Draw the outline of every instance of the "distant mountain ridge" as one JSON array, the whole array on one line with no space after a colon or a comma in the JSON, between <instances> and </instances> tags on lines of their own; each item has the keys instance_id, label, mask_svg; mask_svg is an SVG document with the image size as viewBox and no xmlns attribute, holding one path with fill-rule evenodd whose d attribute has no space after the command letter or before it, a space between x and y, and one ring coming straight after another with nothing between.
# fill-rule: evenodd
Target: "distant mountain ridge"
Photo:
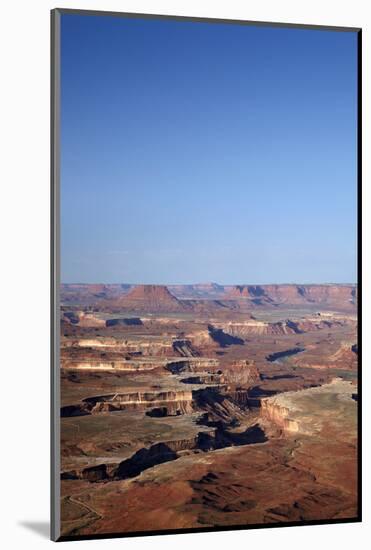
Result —
<instances>
[{"instance_id":1,"label":"distant mountain ridge","mask_svg":"<svg viewBox=\"0 0 371 550\"><path fill-rule=\"evenodd\" d=\"M300 285L288 284L282 285L279 284L275 285L237 285L231 288L227 293L228 299L249 299L257 305L280 304L290 304L294 305L307 304L335 304L339 303L350 304L355 304L357 297L357 289L356 285L330 285Z\"/></svg>"},{"instance_id":2,"label":"distant mountain ridge","mask_svg":"<svg viewBox=\"0 0 371 550\"><path fill-rule=\"evenodd\" d=\"M215 283L206 283L190 285L167 285L92 284L67 284L61 285L61 299L63 304L78 304L92 306L99 303L129 311L161 313L162 312L196 312L220 309L248 310L264 307L295 306L303 306L316 305L323 307L346 309L354 309L357 303L357 285L347 284L326 284L304 285L288 284L266 285L219 285Z\"/></svg>"}]
</instances>

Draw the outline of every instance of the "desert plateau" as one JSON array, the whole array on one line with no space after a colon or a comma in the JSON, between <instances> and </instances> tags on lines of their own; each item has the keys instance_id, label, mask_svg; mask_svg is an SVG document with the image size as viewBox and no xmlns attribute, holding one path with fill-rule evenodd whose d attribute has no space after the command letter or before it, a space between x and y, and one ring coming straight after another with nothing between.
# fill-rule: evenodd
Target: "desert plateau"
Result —
<instances>
[{"instance_id":1,"label":"desert plateau","mask_svg":"<svg viewBox=\"0 0 371 550\"><path fill-rule=\"evenodd\" d=\"M357 518L357 286L349 284L303 285L223 285L208 283L191 285L65 284L61 288L60 350L61 394L60 426L61 436L61 535L66 537L115 533L165 531Z\"/></svg>"}]
</instances>

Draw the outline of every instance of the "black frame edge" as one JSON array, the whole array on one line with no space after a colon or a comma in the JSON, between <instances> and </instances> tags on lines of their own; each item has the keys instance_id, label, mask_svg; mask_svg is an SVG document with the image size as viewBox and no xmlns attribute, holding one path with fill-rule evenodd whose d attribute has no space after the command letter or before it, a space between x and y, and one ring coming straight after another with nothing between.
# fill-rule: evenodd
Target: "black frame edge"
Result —
<instances>
[{"instance_id":1,"label":"black frame edge","mask_svg":"<svg viewBox=\"0 0 371 550\"><path fill-rule=\"evenodd\" d=\"M60 407L59 382L59 283L60 276L59 271L60 264L59 259L59 210L60 206L59 195L60 188L59 181L60 168L59 155L60 105L59 101L60 91L60 10L55 9L50 12L51 23L50 30L50 153L50 206L51 210L50 223L50 251L51 259L50 300L51 307L50 318L51 341L50 372L51 384L50 393L51 400L50 435L51 446L50 453L50 473L51 477L50 496L50 538L54 541L60 540L60 476L59 411Z\"/></svg>"},{"instance_id":2,"label":"black frame edge","mask_svg":"<svg viewBox=\"0 0 371 550\"><path fill-rule=\"evenodd\" d=\"M113 11L81 9L63 8L55 8L60 14L89 15L130 18L151 19L164 19L176 21L183 21L204 22L220 24L236 24L267 27L284 27L315 30L347 32L357 32L362 29L358 27L352 27L334 26L314 24L290 23L280 22L258 21L239 19L229 19L194 16L189 16L164 14L129 12L117 12Z\"/></svg>"},{"instance_id":3,"label":"black frame edge","mask_svg":"<svg viewBox=\"0 0 371 550\"><path fill-rule=\"evenodd\" d=\"M362 407L363 385L362 378L363 359L362 350L362 28L357 31L357 288L358 292L357 301L357 316L358 328L357 332L358 344L358 415L357 419L358 435L358 516L362 522L362 511L363 507L362 494Z\"/></svg>"}]
</instances>

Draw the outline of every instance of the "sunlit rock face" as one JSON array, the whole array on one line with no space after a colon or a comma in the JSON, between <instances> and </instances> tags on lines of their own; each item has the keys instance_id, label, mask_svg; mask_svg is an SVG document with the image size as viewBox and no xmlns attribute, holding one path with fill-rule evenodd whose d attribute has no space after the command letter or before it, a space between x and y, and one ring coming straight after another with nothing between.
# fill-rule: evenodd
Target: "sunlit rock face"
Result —
<instances>
[{"instance_id":1,"label":"sunlit rock face","mask_svg":"<svg viewBox=\"0 0 371 550\"><path fill-rule=\"evenodd\" d=\"M351 415L356 407L354 401L354 385L339 378L334 378L330 383L311 388L296 391L286 392L267 398L261 399L261 413L262 417L274 423L288 433L295 433L299 432L302 434L313 435L321 431L323 427L333 415L335 424L342 421L337 417L339 410L343 409L346 415ZM321 413L322 408L326 408L326 414Z\"/></svg>"},{"instance_id":2,"label":"sunlit rock face","mask_svg":"<svg viewBox=\"0 0 371 550\"><path fill-rule=\"evenodd\" d=\"M281 404L277 398L266 398L261 400L261 411L262 417L271 421L281 428L285 431L295 433L299 431L299 427L297 422L289 417L290 413L290 409Z\"/></svg>"}]
</instances>

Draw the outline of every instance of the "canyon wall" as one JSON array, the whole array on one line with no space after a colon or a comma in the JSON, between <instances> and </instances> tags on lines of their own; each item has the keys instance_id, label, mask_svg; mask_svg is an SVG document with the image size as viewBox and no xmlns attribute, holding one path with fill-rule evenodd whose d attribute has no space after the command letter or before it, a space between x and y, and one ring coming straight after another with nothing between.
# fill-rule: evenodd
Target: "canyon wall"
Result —
<instances>
[{"instance_id":1,"label":"canyon wall","mask_svg":"<svg viewBox=\"0 0 371 550\"><path fill-rule=\"evenodd\" d=\"M289 417L290 413L290 409L280 403L280 400L274 397L270 397L261 399L261 415L263 419L266 419L272 422L276 425L281 428L286 432L291 433L295 433L299 431L299 426L297 421Z\"/></svg>"}]
</instances>

